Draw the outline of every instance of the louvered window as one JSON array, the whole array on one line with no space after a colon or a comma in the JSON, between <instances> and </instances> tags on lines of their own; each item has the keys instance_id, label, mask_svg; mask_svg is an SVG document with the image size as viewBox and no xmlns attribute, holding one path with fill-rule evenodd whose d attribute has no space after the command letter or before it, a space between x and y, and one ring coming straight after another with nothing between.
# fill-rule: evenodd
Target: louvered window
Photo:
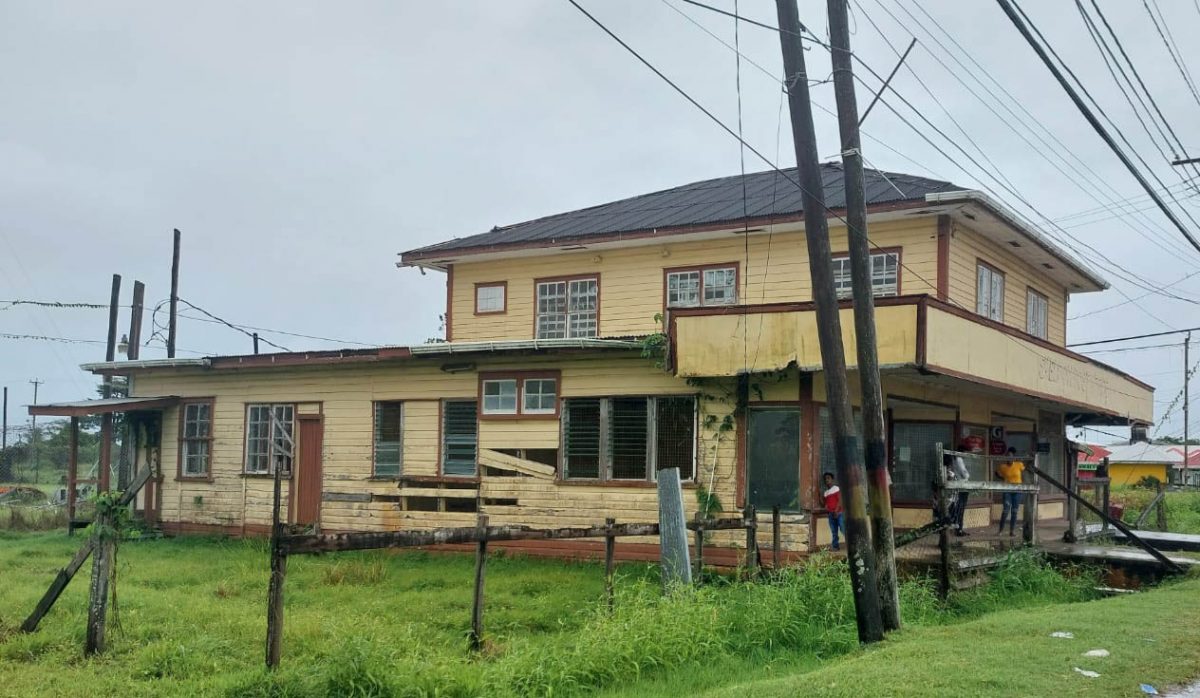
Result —
<instances>
[{"instance_id":1,"label":"louvered window","mask_svg":"<svg viewBox=\"0 0 1200 698\"><path fill-rule=\"evenodd\" d=\"M403 440L403 403L398 401L375 402L374 443L374 476L379 477L399 477L401 468Z\"/></svg>"},{"instance_id":2,"label":"louvered window","mask_svg":"<svg viewBox=\"0 0 1200 698\"><path fill-rule=\"evenodd\" d=\"M445 401L443 405L442 471L444 475L459 476L472 476L476 474L477 443L478 439L477 424L477 403L473 401Z\"/></svg>"},{"instance_id":3,"label":"louvered window","mask_svg":"<svg viewBox=\"0 0 1200 698\"><path fill-rule=\"evenodd\" d=\"M695 455L695 398L688 397L633 397L568 399L564 401L563 432L564 454L564 477L571 479L631 480L653 480L655 469L678 466L684 479L693 478Z\"/></svg>"}]
</instances>

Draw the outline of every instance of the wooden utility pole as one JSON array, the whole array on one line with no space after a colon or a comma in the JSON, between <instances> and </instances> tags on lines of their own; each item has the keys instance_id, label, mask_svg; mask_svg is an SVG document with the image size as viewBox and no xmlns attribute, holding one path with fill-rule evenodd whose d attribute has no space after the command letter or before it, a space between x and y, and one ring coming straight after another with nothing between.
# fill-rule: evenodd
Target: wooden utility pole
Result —
<instances>
[{"instance_id":1,"label":"wooden utility pole","mask_svg":"<svg viewBox=\"0 0 1200 698\"><path fill-rule=\"evenodd\" d=\"M8 406L8 389L6 385L2 390L3 394L3 405L0 411L0 481L8 481L13 479L13 475L9 469L9 459L7 455Z\"/></svg>"},{"instance_id":2,"label":"wooden utility pole","mask_svg":"<svg viewBox=\"0 0 1200 698\"><path fill-rule=\"evenodd\" d=\"M105 412L101 418L101 439L98 463L98 492L107 492L110 484L114 419L112 412ZM116 353L121 282L123 278L118 274L113 274L110 298L108 331L106 345L106 362L115 362ZM102 396L106 399L112 397L112 376L106 374L103 380Z\"/></svg>"},{"instance_id":3,"label":"wooden utility pole","mask_svg":"<svg viewBox=\"0 0 1200 698\"><path fill-rule=\"evenodd\" d=\"M140 354L141 336L144 302L145 285L136 279L134 283L132 308L128 341L127 358L131 360L137 360Z\"/></svg>"},{"instance_id":4,"label":"wooden utility pole","mask_svg":"<svg viewBox=\"0 0 1200 698\"><path fill-rule=\"evenodd\" d=\"M1183 467L1181 471L1181 482L1187 485L1187 478L1189 462L1189 389L1190 367L1190 343L1191 331L1185 335L1184 348L1184 378L1183 401L1184 426L1183 437Z\"/></svg>"},{"instance_id":5,"label":"wooden utility pole","mask_svg":"<svg viewBox=\"0 0 1200 698\"><path fill-rule=\"evenodd\" d=\"M869 496L869 511L880 598L880 610L885 630L897 630L901 625L898 584L895 561L893 524L886 458L883 395L879 368L873 296L871 251L868 237L862 153L851 54L847 0L828 0L829 27L833 77L841 140L858 367L861 395L865 465Z\"/></svg>"},{"instance_id":6,"label":"wooden utility pole","mask_svg":"<svg viewBox=\"0 0 1200 698\"><path fill-rule=\"evenodd\" d=\"M173 229L173 248L171 272L171 281L169 301L169 316L167 350L168 358L175 358L176 352L177 328L178 292L180 254L181 246L181 233L179 229Z\"/></svg>"},{"instance_id":7,"label":"wooden utility pole","mask_svg":"<svg viewBox=\"0 0 1200 698\"><path fill-rule=\"evenodd\" d=\"M834 289L826 209L812 116L801 32L796 0L776 0L785 77L803 203L804 223L828 406L846 525L847 550L860 642L875 642L883 638L874 552L872 548L870 522L867 515L867 494L864 487L865 471L851 426L852 422L839 311Z\"/></svg>"},{"instance_id":8,"label":"wooden utility pole","mask_svg":"<svg viewBox=\"0 0 1200 698\"><path fill-rule=\"evenodd\" d=\"M31 428L30 437L32 456L34 475L34 483L38 482L40 466L40 456L39 451L40 439L40 435L37 429L37 419L36 415L31 415ZM33 404L38 405L38 388L44 381L36 379L29 381L33 386Z\"/></svg>"}]
</instances>

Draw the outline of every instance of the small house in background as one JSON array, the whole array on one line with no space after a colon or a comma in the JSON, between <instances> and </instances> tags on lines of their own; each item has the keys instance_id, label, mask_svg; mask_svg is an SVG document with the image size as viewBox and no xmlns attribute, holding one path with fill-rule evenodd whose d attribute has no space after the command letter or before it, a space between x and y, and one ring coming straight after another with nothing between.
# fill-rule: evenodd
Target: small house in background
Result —
<instances>
[{"instance_id":1,"label":"small house in background","mask_svg":"<svg viewBox=\"0 0 1200 698\"><path fill-rule=\"evenodd\" d=\"M560 526L657 520L656 471L677 466L686 484L689 514L735 515L746 506L783 510L786 547L802 552L827 541L828 527L810 525L823 512L818 483L834 462L799 195L791 183L794 170L709 180L457 238L402 254L398 265L446 275L445 339L421 345L275 354L95 363L84 367L97 374L129 376L131 396L162 398L160 442L144 454L159 470L146 508L167 532L263 533L271 517L271 471L281 463L288 475L286 516L290 522L333 531L374 531L472 525L481 512L495 525ZM896 525L915 528L929 520L938 445L1037 455L1039 467L1060 480L1074 477L1067 426L1145 424L1152 419L1153 389L1136 378L1066 348L1066 308L1072 294L1102 291L1108 284L1001 203L948 182L869 169L866 180L872 275ZM853 375L856 362L841 166L822 165L847 363ZM1064 516L1063 495L1047 487L1037 514L1044 519ZM967 512L970 525L989 524L996 513L983 496ZM588 552L592 542L557 543L536 551L562 555ZM654 555L649 542L621 546L625 555ZM389 318L436 309L406 307L399 297ZM344 312L381 314L376 303Z\"/></svg>"},{"instance_id":2,"label":"small house in background","mask_svg":"<svg viewBox=\"0 0 1200 698\"><path fill-rule=\"evenodd\" d=\"M1200 485L1200 446L1189 447L1188 462L1185 467L1183 446L1140 442L1131 444L1103 445L1091 445L1092 455L1079 457L1080 477L1090 477L1104 460L1108 460L1109 478L1114 486L1134 485L1146 477L1152 477L1164 483Z\"/></svg>"}]
</instances>

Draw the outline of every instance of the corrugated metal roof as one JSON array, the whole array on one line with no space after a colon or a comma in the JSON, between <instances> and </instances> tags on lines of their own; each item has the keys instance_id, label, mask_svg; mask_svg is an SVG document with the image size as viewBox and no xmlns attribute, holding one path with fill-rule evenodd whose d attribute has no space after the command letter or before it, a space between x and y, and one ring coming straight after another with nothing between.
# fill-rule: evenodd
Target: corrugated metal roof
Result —
<instances>
[{"instance_id":1,"label":"corrugated metal roof","mask_svg":"<svg viewBox=\"0 0 1200 698\"><path fill-rule=\"evenodd\" d=\"M494 228L488 232L452 240L406 252L404 256L426 257L430 254L472 248L540 242L564 242L628 232L739 221L746 217L785 216L800 214L803 208L801 193L792 182L798 179L796 167L780 171L772 170L745 175L746 202L743 208L743 177L739 175L707 180L587 208ZM926 194L964 190L951 182L868 169L863 173L867 206L908 201L924 201ZM835 210L845 208L844 174L840 162L820 165L826 206Z\"/></svg>"}]
</instances>

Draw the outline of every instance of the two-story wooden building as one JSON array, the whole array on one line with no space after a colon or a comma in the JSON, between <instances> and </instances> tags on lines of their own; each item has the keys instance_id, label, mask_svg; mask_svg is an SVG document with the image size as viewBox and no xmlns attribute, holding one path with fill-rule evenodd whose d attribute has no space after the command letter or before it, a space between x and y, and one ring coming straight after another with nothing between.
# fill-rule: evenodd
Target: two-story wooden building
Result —
<instances>
[{"instance_id":1,"label":"two-story wooden building","mask_svg":"<svg viewBox=\"0 0 1200 698\"><path fill-rule=\"evenodd\" d=\"M148 502L168 531L259 532L270 521L270 476L282 439L271 431L271 415L296 438L288 518L335 531L470 525L482 511L494 522L554 526L656 519L655 469L678 465L692 490L711 493L729 514L747 504L789 512L789 545L800 550L820 543L825 528L807 525L819 505L819 474L833 467L799 193L775 172L745 177L729 176L501 228L404 253L398 264L446 274L445 342L403 347L91 364L88 371L130 376L133 396L163 398L162 423L161 479ZM1027 454L1040 448L1043 468L1061 475L1066 459L1065 427L1070 424L1125 424L1152 420L1152 387L1065 347L1067 306L1072 294L1102 291L1107 284L1000 203L947 182L867 171L874 290L897 524L910 527L928 519L936 444L953 445L1003 426L1008 444ZM836 215L830 221L838 290L849 297L846 230ZM844 207L840 166L823 165L826 202L835 212ZM842 323L848 365L855 365L853 324L847 300ZM1043 498L1041 516L1062 516L1062 500ZM971 519L981 525L993 514L982 500Z\"/></svg>"}]
</instances>

